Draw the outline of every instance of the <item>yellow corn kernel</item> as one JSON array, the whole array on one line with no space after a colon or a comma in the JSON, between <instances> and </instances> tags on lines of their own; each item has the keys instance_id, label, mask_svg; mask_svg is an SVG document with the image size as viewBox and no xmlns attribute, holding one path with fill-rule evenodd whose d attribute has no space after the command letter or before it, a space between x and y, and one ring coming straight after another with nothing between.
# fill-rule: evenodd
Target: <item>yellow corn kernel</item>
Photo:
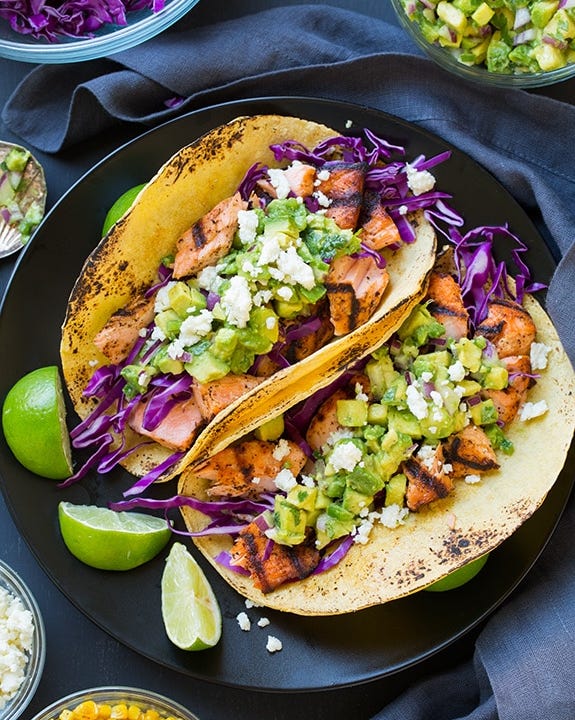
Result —
<instances>
[{"instance_id":1,"label":"yellow corn kernel","mask_svg":"<svg viewBox=\"0 0 575 720\"><path fill-rule=\"evenodd\" d=\"M92 700L88 700L81 703L74 708L73 716L75 720L97 720L98 716L98 705Z\"/></svg>"},{"instance_id":2,"label":"yellow corn kernel","mask_svg":"<svg viewBox=\"0 0 575 720\"><path fill-rule=\"evenodd\" d=\"M111 720L128 720L128 709L126 704L123 703L112 706L112 711L110 716Z\"/></svg>"},{"instance_id":3,"label":"yellow corn kernel","mask_svg":"<svg viewBox=\"0 0 575 720\"><path fill-rule=\"evenodd\" d=\"M112 708L109 704L103 703L99 707L99 715L98 720L108 720L111 716Z\"/></svg>"},{"instance_id":4,"label":"yellow corn kernel","mask_svg":"<svg viewBox=\"0 0 575 720\"><path fill-rule=\"evenodd\" d=\"M64 709L60 714L58 718L58 720L73 720L73 712L68 709Z\"/></svg>"},{"instance_id":5,"label":"yellow corn kernel","mask_svg":"<svg viewBox=\"0 0 575 720\"><path fill-rule=\"evenodd\" d=\"M149 709L145 711L143 720L159 720L160 716L158 712L153 709Z\"/></svg>"},{"instance_id":6,"label":"yellow corn kernel","mask_svg":"<svg viewBox=\"0 0 575 720\"><path fill-rule=\"evenodd\" d=\"M140 707L139 707L135 705L130 705L128 709L128 720L140 720L142 714L141 711Z\"/></svg>"}]
</instances>

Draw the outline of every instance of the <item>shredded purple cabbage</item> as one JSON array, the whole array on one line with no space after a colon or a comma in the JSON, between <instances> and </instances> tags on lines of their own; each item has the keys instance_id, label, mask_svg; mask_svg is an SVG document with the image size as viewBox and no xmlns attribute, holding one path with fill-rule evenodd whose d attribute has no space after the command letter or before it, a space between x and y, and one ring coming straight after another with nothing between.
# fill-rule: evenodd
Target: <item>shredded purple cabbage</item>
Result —
<instances>
[{"instance_id":1,"label":"shredded purple cabbage","mask_svg":"<svg viewBox=\"0 0 575 720\"><path fill-rule=\"evenodd\" d=\"M108 25L123 26L127 24L129 13L147 9L155 13L163 9L165 0L65 0L61 3L48 2L44 0L2 0L0 7L0 17L7 21L14 32L51 42L57 42L66 37L82 39L93 37L95 32Z\"/></svg>"}]
</instances>

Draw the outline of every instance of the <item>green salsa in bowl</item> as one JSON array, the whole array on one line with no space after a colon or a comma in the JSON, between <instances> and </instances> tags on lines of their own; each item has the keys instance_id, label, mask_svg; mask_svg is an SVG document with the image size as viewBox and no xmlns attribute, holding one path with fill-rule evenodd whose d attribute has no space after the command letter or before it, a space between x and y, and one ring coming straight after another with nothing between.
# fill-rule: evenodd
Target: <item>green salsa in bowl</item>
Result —
<instances>
[{"instance_id":1,"label":"green salsa in bowl","mask_svg":"<svg viewBox=\"0 0 575 720\"><path fill-rule=\"evenodd\" d=\"M534 87L552 84L575 76L575 0L391 0L400 23L426 53L442 67L466 79L504 87Z\"/></svg>"}]
</instances>

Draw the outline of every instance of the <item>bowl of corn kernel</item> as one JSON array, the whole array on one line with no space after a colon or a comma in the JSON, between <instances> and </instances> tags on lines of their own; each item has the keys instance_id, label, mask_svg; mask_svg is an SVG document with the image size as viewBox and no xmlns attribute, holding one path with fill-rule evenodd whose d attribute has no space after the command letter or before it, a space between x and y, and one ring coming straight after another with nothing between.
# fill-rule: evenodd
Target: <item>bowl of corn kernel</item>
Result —
<instances>
[{"instance_id":1,"label":"bowl of corn kernel","mask_svg":"<svg viewBox=\"0 0 575 720\"><path fill-rule=\"evenodd\" d=\"M198 720L197 716L180 704L154 692L127 687L98 687L73 693L53 703L35 716L32 720Z\"/></svg>"}]
</instances>

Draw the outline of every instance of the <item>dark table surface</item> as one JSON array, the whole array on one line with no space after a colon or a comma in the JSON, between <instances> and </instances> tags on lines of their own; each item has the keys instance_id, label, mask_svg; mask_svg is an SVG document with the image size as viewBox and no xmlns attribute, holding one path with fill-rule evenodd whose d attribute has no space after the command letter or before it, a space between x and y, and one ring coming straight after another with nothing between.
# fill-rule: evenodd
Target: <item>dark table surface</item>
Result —
<instances>
[{"instance_id":1,"label":"dark table surface","mask_svg":"<svg viewBox=\"0 0 575 720\"><path fill-rule=\"evenodd\" d=\"M105 685L125 685L152 689L177 700L191 709L203 720L258 718L266 719L307 718L336 720L340 718L369 718L418 677L440 668L446 669L472 653L473 636L464 638L419 666L388 678L345 689L293 694L256 692L224 687L190 678L140 656L111 637L94 624L57 589L39 566L24 540L19 534L4 502L0 497L0 557L18 571L37 597L43 613L47 634L47 654L45 670L37 692L24 716L26 720L60 697L80 689ZM52 207L74 182L103 157L145 130L134 126L121 128L55 156L34 152L45 168L49 191L48 207ZM206 24L279 5L289 5L297 2L271 2L267 0L205 0L192 9L186 20ZM32 67L28 64L0 59L0 103L4 104L19 82ZM393 11L385 0L332 0L331 4L352 9L363 14L395 22ZM575 92L573 83L564 83L537 91L567 102L575 102ZM14 263L0 260L0 294L5 291ZM17 143L22 141L6 129L0 121L0 139Z\"/></svg>"}]
</instances>

